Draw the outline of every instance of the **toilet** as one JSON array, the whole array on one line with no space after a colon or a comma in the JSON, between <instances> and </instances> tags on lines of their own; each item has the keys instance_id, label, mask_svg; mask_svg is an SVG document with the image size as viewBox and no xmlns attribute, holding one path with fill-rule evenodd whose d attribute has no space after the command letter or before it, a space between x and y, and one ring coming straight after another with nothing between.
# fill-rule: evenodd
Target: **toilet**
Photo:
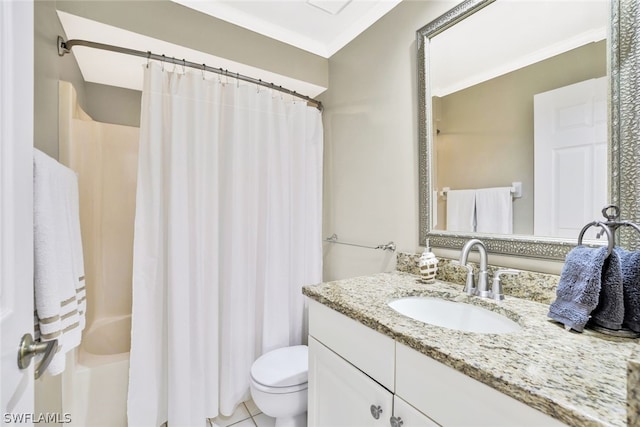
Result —
<instances>
[{"instance_id":1,"label":"toilet","mask_svg":"<svg viewBox=\"0 0 640 427\"><path fill-rule=\"evenodd\" d=\"M308 367L308 348L305 344L272 350L258 358L252 365L250 373L250 388L252 397L255 404L263 413L276 419L275 427L307 427L307 389Z\"/></svg>"}]
</instances>

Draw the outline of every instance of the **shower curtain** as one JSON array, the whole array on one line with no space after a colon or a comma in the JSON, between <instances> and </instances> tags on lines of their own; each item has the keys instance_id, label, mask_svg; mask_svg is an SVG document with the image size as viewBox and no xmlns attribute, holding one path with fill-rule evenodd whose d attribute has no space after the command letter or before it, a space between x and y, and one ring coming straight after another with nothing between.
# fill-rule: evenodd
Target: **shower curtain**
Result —
<instances>
[{"instance_id":1,"label":"shower curtain","mask_svg":"<svg viewBox=\"0 0 640 427\"><path fill-rule=\"evenodd\" d=\"M205 425L206 418L231 414L237 404L249 398L249 373L252 362L261 354L272 349L302 343L304 306L301 286L321 281L322 122L320 112L300 101L285 100L282 96L254 85L227 83L196 72L168 72L153 62L146 67L143 93L134 243L132 335L128 405L129 426L158 426L167 420L170 427Z\"/></svg>"}]
</instances>

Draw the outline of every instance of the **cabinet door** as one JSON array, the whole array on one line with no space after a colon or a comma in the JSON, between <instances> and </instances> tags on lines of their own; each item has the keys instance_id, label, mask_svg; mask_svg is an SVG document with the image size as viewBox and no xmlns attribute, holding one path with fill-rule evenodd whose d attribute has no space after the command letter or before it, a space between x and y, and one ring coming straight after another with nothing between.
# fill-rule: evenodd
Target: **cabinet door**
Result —
<instances>
[{"instance_id":1,"label":"cabinet door","mask_svg":"<svg viewBox=\"0 0 640 427\"><path fill-rule=\"evenodd\" d=\"M312 337L309 336L309 376L308 381L309 387L308 426L313 427L323 426L332 427L388 426L392 413L393 397L390 392ZM376 419L375 412L379 412Z\"/></svg>"},{"instance_id":2,"label":"cabinet door","mask_svg":"<svg viewBox=\"0 0 640 427\"><path fill-rule=\"evenodd\" d=\"M422 413L397 396L394 396L394 418L397 422L390 421L391 427L439 427L439 425Z\"/></svg>"},{"instance_id":3,"label":"cabinet door","mask_svg":"<svg viewBox=\"0 0 640 427\"><path fill-rule=\"evenodd\" d=\"M388 390L394 393L395 375L395 341L391 338L376 331L336 311L313 300L309 300L309 334L321 343L380 384Z\"/></svg>"}]
</instances>

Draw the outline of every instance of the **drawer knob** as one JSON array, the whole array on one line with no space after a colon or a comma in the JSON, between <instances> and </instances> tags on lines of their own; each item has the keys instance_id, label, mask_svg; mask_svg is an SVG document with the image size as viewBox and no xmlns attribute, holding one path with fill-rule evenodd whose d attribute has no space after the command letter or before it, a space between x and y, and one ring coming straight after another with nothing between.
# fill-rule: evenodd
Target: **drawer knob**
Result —
<instances>
[{"instance_id":1,"label":"drawer knob","mask_svg":"<svg viewBox=\"0 0 640 427\"><path fill-rule=\"evenodd\" d=\"M401 427L403 424L403 422L400 417L398 417L392 416L390 419L390 423L391 427Z\"/></svg>"},{"instance_id":2,"label":"drawer knob","mask_svg":"<svg viewBox=\"0 0 640 427\"><path fill-rule=\"evenodd\" d=\"M370 410L372 415L374 419L379 419L381 415L383 412L382 408L380 406L372 405L371 404Z\"/></svg>"}]
</instances>

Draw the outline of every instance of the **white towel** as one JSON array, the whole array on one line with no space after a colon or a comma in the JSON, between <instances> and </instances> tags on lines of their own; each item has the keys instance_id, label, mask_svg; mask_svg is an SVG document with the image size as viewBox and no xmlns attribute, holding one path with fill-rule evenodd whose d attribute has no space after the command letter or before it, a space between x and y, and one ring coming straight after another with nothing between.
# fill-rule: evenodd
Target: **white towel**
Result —
<instances>
[{"instance_id":1,"label":"white towel","mask_svg":"<svg viewBox=\"0 0 640 427\"><path fill-rule=\"evenodd\" d=\"M513 204L511 191L511 187L499 187L497 188L488 188L476 190L476 216L477 226L476 231L480 233L503 234L512 234L513 230Z\"/></svg>"},{"instance_id":2,"label":"white towel","mask_svg":"<svg viewBox=\"0 0 640 427\"><path fill-rule=\"evenodd\" d=\"M80 230L78 183L75 173L40 151L34 149L34 285L36 316L36 338L42 341L58 339L58 351L46 371L52 375L62 373L65 367L65 353L80 344L81 332L84 328L86 303L82 246Z\"/></svg>"},{"instance_id":3,"label":"white towel","mask_svg":"<svg viewBox=\"0 0 640 427\"><path fill-rule=\"evenodd\" d=\"M449 190L447 193L447 220L446 229L449 231L470 232L475 231L475 190Z\"/></svg>"}]
</instances>

